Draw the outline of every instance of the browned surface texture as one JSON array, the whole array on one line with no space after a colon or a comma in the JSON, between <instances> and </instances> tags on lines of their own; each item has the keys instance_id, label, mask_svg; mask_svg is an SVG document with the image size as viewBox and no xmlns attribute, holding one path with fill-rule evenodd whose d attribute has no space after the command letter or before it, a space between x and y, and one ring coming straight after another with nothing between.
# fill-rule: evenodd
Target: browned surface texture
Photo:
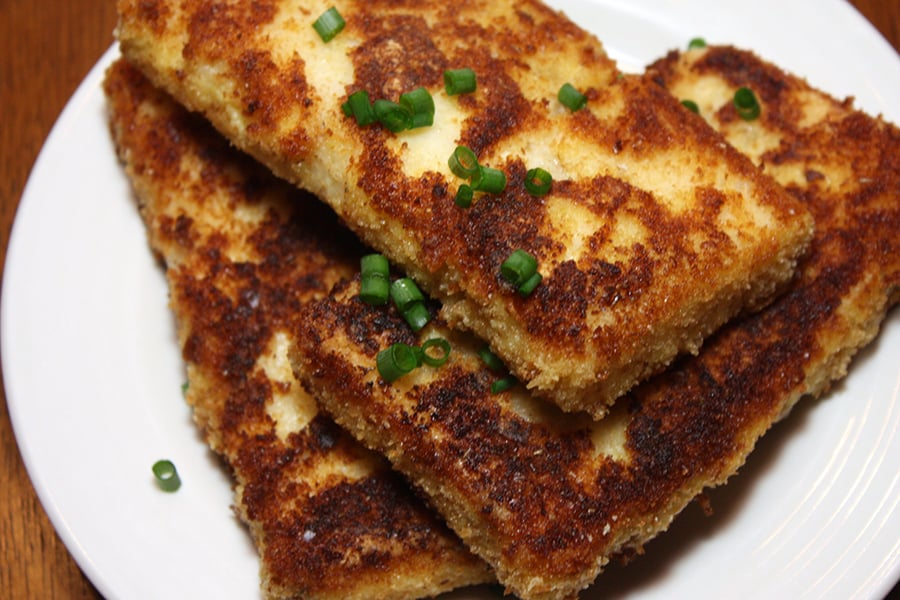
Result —
<instances>
[{"instance_id":1,"label":"browned surface texture","mask_svg":"<svg viewBox=\"0 0 900 600\"><path fill-rule=\"evenodd\" d=\"M672 517L704 488L724 483L743 463L758 439L803 396L818 397L844 376L852 356L874 338L888 309L900 296L900 129L821 94L749 53L729 48L711 48L679 55L674 53L648 71L648 76L683 97L695 97L713 123L777 179L816 216L816 237L790 290L759 313L731 322L709 339L698 355L679 360L673 367L621 399L604 421L577 420L532 403L519 392L491 394L492 373L473 356L477 344L443 330L414 339L398 314L362 305L351 290L313 305L314 311L304 323L297 357L302 375L339 423L382 453L428 492L453 528L497 570L499 580L526 598L563 598L591 582L606 559L624 550L637 547L667 527ZM441 369L424 369L386 385L373 367L377 350L397 340L417 344L436 334L450 338L455 352ZM767 148L745 143L746 122L734 127L731 92L711 101L705 91L718 79L757 90L764 114L751 125L778 142Z\"/></svg>"},{"instance_id":2,"label":"browned surface texture","mask_svg":"<svg viewBox=\"0 0 900 600\"><path fill-rule=\"evenodd\" d=\"M108 72L104 83L117 150L135 190L152 247L164 264L188 378L186 397L209 445L224 458L238 484L235 506L252 533L262 558L264 589L271 598L387 599L431 595L490 579L488 571L409 490L380 457L364 449L317 410L314 402L295 382L285 355L303 305L356 272L363 249L324 204L284 183L232 147L197 115L191 115L149 84L141 74L120 59Z\"/></svg>"},{"instance_id":3,"label":"browned surface texture","mask_svg":"<svg viewBox=\"0 0 900 600\"><path fill-rule=\"evenodd\" d=\"M0 130L0 258L4 257L10 229L18 202L30 168L53 122L80 79L112 41L115 12L114 3L106 0L11 0L0 3L0 102L5 124ZM9 598L28 599L95 600L98 596L72 560L52 528L37 499L18 454L3 401L4 408L0 413L0 454L2 458L0 486L0 588ZM865 14L896 48L900 48L900 4L894 0L854 0L853 4Z\"/></svg>"},{"instance_id":4,"label":"browned surface texture","mask_svg":"<svg viewBox=\"0 0 900 600\"><path fill-rule=\"evenodd\" d=\"M201 112L237 146L330 204L350 228L443 303L443 316L453 325L471 330L487 341L528 388L568 410L584 410L599 418L614 399L682 353L694 352L708 334L748 305L759 305L792 275L796 257L806 249L812 222L799 204L661 89L636 76L620 75L598 40L564 16L535 1L421 2L414 4L339 1L348 26L327 45L297 15L321 10L316 2L269 1L185 4L158 1L151 13L143 2L121 1L119 35L123 54L152 80L190 108ZM365 89L376 102L420 86L427 87L438 107L433 128L395 134L380 126L360 127L338 109L349 93ZM467 143L482 164L504 171L508 183L501 193L478 195L470 209L462 210L451 199L462 181L446 164L457 143ZM502 262L517 248L535 255L543 280L527 299L500 276ZM458 98L445 95L441 79L444 67L472 66L479 78L476 92ZM527 169L544 164L555 176L551 191L538 199L522 185ZM587 105L574 113L562 106L555 94L568 81L586 93ZM703 280L704 286L683 286L686 280Z\"/></svg>"}]
</instances>

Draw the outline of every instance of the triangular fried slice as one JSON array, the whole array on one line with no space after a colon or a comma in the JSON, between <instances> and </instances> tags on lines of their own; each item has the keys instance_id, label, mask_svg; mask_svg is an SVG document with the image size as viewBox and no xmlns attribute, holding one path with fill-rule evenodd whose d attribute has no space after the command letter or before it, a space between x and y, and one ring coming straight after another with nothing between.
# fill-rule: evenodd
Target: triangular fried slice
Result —
<instances>
[{"instance_id":1,"label":"triangular fried slice","mask_svg":"<svg viewBox=\"0 0 900 600\"><path fill-rule=\"evenodd\" d=\"M293 345L299 308L357 269L361 248L325 207L308 199L232 148L200 118L187 112L149 84L139 72L120 59L107 73L104 86L109 101L112 129L119 154L135 189L152 248L164 264L188 377L187 399L210 447L224 459L235 477L235 510L249 528L260 555L262 587L267 598L416 598L491 579L489 572L387 466L383 458L363 448L320 412L292 376L286 350Z\"/></svg>"},{"instance_id":2,"label":"triangular fried slice","mask_svg":"<svg viewBox=\"0 0 900 600\"><path fill-rule=\"evenodd\" d=\"M599 418L617 397L682 353L696 351L703 339L743 308L763 303L791 274L811 235L811 218L794 200L659 87L638 77L621 75L598 40L537 0L383 2L344 0L333 3L347 25L326 43L312 25L329 6L313 0L241 0L228 3L120 0L118 34L123 54L187 107L203 113L229 139L282 176L319 195L368 244L382 252L443 304L444 318L483 337L530 389L567 410L586 410ZM423 86L436 106L432 126L393 133L380 123L363 126L341 109L352 93L367 92L371 101L396 101ZM458 207L454 196L469 177L455 175L447 162L459 144L473 150L481 166L499 170L507 180L502 192L478 191L470 208ZM541 281L527 297L501 275L501 264L518 249L534 255ZM444 87L444 70L471 68L477 77L475 92L449 96ZM534 196L525 188L526 172L541 166L554 178L548 195ZM585 107L571 111L557 96L567 83L586 96Z\"/></svg>"},{"instance_id":3,"label":"triangular fried slice","mask_svg":"<svg viewBox=\"0 0 900 600\"><path fill-rule=\"evenodd\" d=\"M499 378L478 359L479 342L452 333L438 323L415 336L392 308L369 307L358 300L354 283L341 287L334 295L312 304L292 359L300 377L338 421L422 487L463 540L494 567L501 582L522 598L567 598L592 582L611 555L640 545L666 528L674 516L706 487L721 484L741 466L761 435L803 396L818 396L844 374L851 357L875 336L888 308L900 298L900 132L895 126L853 110L849 103L836 101L748 53L727 49L712 49L658 62L648 78L671 86L680 97L695 99L711 120L742 148L746 137L766 140L755 158L816 216L816 237L791 289L763 311L730 323L707 341L698 356L680 359L672 368L620 399L601 422L559 412L519 388L492 394L491 385ZM415 346L436 335L448 339L453 347L448 362L439 368L421 367L389 384L376 371L376 353L399 341ZM731 99L734 88L754 85L763 114L751 123L737 121Z\"/></svg>"}]
</instances>

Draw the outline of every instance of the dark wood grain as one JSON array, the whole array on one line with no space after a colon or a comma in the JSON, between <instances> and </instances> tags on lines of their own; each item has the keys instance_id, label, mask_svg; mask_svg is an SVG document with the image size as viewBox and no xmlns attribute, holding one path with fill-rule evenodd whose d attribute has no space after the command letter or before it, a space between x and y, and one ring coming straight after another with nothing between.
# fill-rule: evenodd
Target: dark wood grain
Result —
<instances>
[{"instance_id":1,"label":"dark wood grain","mask_svg":"<svg viewBox=\"0 0 900 600\"><path fill-rule=\"evenodd\" d=\"M0 5L0 106L3 123L0 127L0 264L4 263L9 235L18 202L34 160L54 121L82 78L113 40L112 33L115 21L115 9L113 0L1 0ZM0 412L0 596L16 599L96 599L100 596L69 555L40 505L19 455L9 420L4 395ZM877 27L896 49L900 48L900 3L895 0L854 0L853 4Z\"/></svg>"}]
</instances>

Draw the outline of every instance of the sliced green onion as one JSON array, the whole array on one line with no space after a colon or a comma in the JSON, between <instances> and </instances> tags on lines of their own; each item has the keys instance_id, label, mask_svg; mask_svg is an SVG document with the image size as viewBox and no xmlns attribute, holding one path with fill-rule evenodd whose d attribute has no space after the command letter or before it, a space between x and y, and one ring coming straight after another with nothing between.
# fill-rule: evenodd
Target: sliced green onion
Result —
<instances>
[{"instance_id":1,"label":"sliced green onion","mask_svg":"<svg viewBox=\"0 0 900 600\"><path fill-rule=\"evenodd\" d=\"M388 298L390 284L388 279L380 276L361 277L359 296L362 301L370 305L382 305L386 303Z\"/></svg>"},{"instance_id":2,"label":"sliced green onion","mask_svg":"<svg viewBox=\"0 0 900 600\"><path fill-rule=\"evenodd\" d=\"M499 379L493 382L491 386L491 393L495 394L500 393L509 389L515 386L519 381L512 375Z\"/></svg>"},{"instance_id":3,"label":"sliced green onion","mask_svg":"<svg viewBox=\"0 0 900 600\"><path fill-rule=\"evenodd\" d=\"M458 189L455 198L456 205L462 208L467 208L471 206L474 195L474 191L471 186L465 184L461 184Z\"/></svg>"},{"instance_id":4,"label":"sliced green onion","mask_svg":"<svg viewBox=\"0 0 900 600\"><path fill-rule=\"evenodd\" d=\"M410 128L412 116L402 105L386 99L377 99L373 104L374 113L377 120L390 131L396 133Z\"/></svg>"},{"instance_id":5,"label":"sliced green onion","mask_svg":"<svg viewBox=\"0 0 900 600\"><path fill-rule=\"evenodd\" d=\"M373 253L362 257L360 261L361 277L373 276L377 275L387 279L389 276L389 263L387 259L383 254Z\"/></svg>"},{"instance_id":6,"label":"sliced green onion","mask_svg":"<svg viewBox=\"0 0 900 600\"><path fill-rule=\"evenodd\" d=\"M537 261L535 257L522 249L517 249L501 264L501 276L518 288L527 282L537 271Z\"/></svg>"},{"instance_id":7,"label":"sliced green onion","mask_svg":"<svg viewBox=\"0 0 900 600\"><path fill-rule=\"evenodd\" d=\"M558 98L560 102L572 111L577 111L585 106L587 102L587 97L579 91L570 83L565 83L560 89L558 93Z\"/></svg>"},{"instance_id":8,"label":"sliced green onion","mask_svg":"<svg viewBox=\"0 0 900 600\"><path fill-rule=\"evenodd\" d=\"M506 176L504 172L500 170L483 166L479 166L478 172L471 178L471 186L473 190L480 191L492 194L499 194L506 188Z\"/></svg>"},{"instance_id":9,"label":"sliced green onion","mask_svg":"<svg viewBox=\"0 0 900 600\"><path fill-rule=\"evenodd\" d=\"M434 120L435 108L433 98L426 88L421 87L406 93L400 96L400 105L404 107L411 115L411 120L409 128L415 128L432 125Z\"/></svg>"},{"instance_id":10,"label":"sliced green onion","mask_svg":"<svg viewBox=\"0 0 900 600\"><path fill-rule=\"evenodd\" d=\"M443 75L446 92L449 96L475 92L477 85L475 72L469 68L462 68L453 70L445 70Z\"/></svg>"},{"instance_id":11,"label":"sliced green onion","mask_svg":"<svg viewBox=\"0 0 900 600\"><path fill-rule=\"evenodd\" d=\"M478 352L479 357L490 370L495 371L505 371L506 367L502 360L491 350L489 346L485 345Z\"/></svg>"},{"instance_id":12,"label":"sliced green onion","mask_svg":"<svg viewBox=\"0 0 900 600\"><path fill-rule=\"evenodd\" d=\"M401 311L401 314L413 331L419 332L430 320L431 316L425 304L421 302L417 302L408 306L406 310Z\"/></svg>"},{"instance_id":13,"label":"sliced green onion","mask_svg":"<svg viewBox=\"0 0 900 600\"><path fill-rule=\"evenodd\" d=\"M389 278L389 267L387 259L382 254L369 254L361 258L360 290L359 295L363 302L373 305L381 305L388 302L390 283Z\"/></svg>"},{"instance_id":14,"label":"sliced green onion","mask_svg":"<svg viewBox=\"0 0 900 600\"><path fill-rule=\"evenodd\" d=\"M433 338L426 341L421 347L422 355L422 361L427 365L433 367L440 367L448 361L451 350L451 345L446 339L440 338ZM429 352L432 348L436 348L440 350L441 354L436 357L431 355Z\"/></svg>"},{"instance_id":15,"label":"sliced green onion","mask_svg":"<svg viewBox=\"0 0 900 600\"><path fill-rule=\"evenodd\" d=\"M552 183L552 177L549 172L542 168L538 167L529 170L526 174L524 183L526 190L532 195L540 197L546 195L550 190Z\"/></svg>"},{"instance_id":16,"label":"sliced green onion","mask_svg":"<svg viewBox=\"0 0 900 600\"><path fill-rule=\"evenodd\" d=\"M320 16L313 24L314 28L324 42L328 42L334 38L345 26L345 21L335 7L331 7Z\"/></svg>"},{"instance_id":17,"label":"sliced green onion","mask_svg":"<svg viewBox=\"0 0 900 600\"><path fill-rule=\"evenodd\" d=\"M682 105L692 112L699 114L699 107L696 102L686 99L681 101Z\"/></svg>"},{"instance_id":18,"label":"sliced green onion","mask_svg":"<svg viewBox=\"0 0 900 600\"><path fill-rule=\"evenodd\" d=\"M173 492L180 488L181 484L181 480L173 463L169 460L164 459L158 461L153 464L152 471L159 487L164 491L169 492Z\"/></svg>"},{"instance_id":19,"label":"sliced green onion","mask_svg":"<svg viewBox=\"0 0 900 600\"><path fill-rule=\"evenodd\" d=\"M189 389L189 382L187 381L183 383L181 387L182 395L186 395Z\"/></svg>"},{"instance_id":20,"label":"sliced green onion","mask_svg":"<svg viewBox=\"0 0 900 600\"><path fill-rule=\"evenodd\" d=\"M735 93L733 101L736 110L739 116L746 121L752 121L760 116L761 108L753 91L745 87L741 87Z\"/></svg>"},{"instance_id":21,"label":"sliced green onion","mask_svg":"<svg viewBox=\"0 0 900 600\"><path fill-rule=\"evenodd\" d=\"M470 149L464 146L457 146L448 160L448 164L452 172L459 177L466 179L473 177L479 171L479 166L477 158L474 152Z\"/></svg>"},{"instance_id":22,"label":"sliced green onion","mask_svg":"<svg viewBox=\"0 0 900 600\"><path fill-rule=\"evenodd\" d=\"M525 282L518 286L518 291L521 296L525 297L529 296L540 283L542 280L542 275L536 272L528 278Z\"/></svg>"},{"instance_id":23,"label":"sliced green onion","mask_svg":"<svg viewBox=\"0 0 900 600\"><path fill-rule=\"evenodd\" d=\"M688 49L699 49L704 48L708 45L703 37L697 37L690 40L688 44Z\"/></svg>"},{"instance_id":24,"label":"sliced green onion","mask_svg":"<svg viewBox=\"0 0 900 600\"><path fill-rule=\"evenodd\" d=\"M410 372L419 366L419 360L416 354L416 349L404 343L398 342L379 352L376 357L376 366L379 373L384 380L389 383Z\"/></svg>"},{"instance_id":25,"label":"sliced green onion","mask_svg":"<svg viewBox=\"0 0 900 600\"><path fill-rule=\"evenodd\" d=\"M365 90L360 90L350 95L347 101L342 105L342 109L346 115L354 117L358 125L365 126L372 124L376 121L376 115L368 94Z\"/></svg>"},{"instance_id":26,"label":"sliced green onion","mask_svg":"<svg viewBox=\"0 0 900 600\"><path fill-rule=\"evenodd\" d=\"M402 312L408 309L412 304L424 302L424 296L414 281L409 278L401 278L392 283L390 289L390 295L398 309Z\"/></svg>"}]
</instances>

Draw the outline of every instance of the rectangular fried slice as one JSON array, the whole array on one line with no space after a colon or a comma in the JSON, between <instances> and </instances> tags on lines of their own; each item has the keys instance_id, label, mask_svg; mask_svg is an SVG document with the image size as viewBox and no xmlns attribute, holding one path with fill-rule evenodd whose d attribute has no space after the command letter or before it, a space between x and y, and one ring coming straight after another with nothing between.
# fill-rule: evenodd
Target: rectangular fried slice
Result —
<instances>
[{"instance_id":1,"label":"rectangular fried slice","mask_svg":"<svg viewBox=\"0 0 900 600\"><path fill-rule=\"evenodd\" d=\"M478 358L479 343L436 325L416 336L390 307L370 307L358 301L355 284L345 284L334 295L313 303L292 357L297 373L337 420L420 486L467 544L494 567L499 579L511 592L528 599L569 597L592 582L612 554L640 545L666 528L675 515L704 488L721 484L742 465L760 436L804 395L819 396L844 373L853 354L875 336L888 308L900 298L900 196L900 132L897 127L853 110L848 102L839 102L746 52L719 47L681 57L675 54L655 66L648 78L672 86L681 97L692 98L740 145L748 124L736 128L729 93L708 97L707 90L767 81L758 91L763 109L750 137L768 140L757 159L816 215L816 236L798 277L784 295L760 312L729 323L708 340L698 355L680 359L668 370L622 397L602 421L559 411L518 388L495 394L489 388L501 375L490 371ZM386 384L375 369L377 352L398 341L417 346L432 336L446 337L453 347L447 363L437 369L424 366Z\"/></svg>"},{"instance_id":2,"label":"rectangular fried slice","mask_svg":"<svg viewBox=\"0 0 900 600\"><path fill-rule=\"evenodd\" d=\"M365 449L321 413L293 377L286 351L294 342L299 307L357 269L361 247L323 206L303 199L301 192L274 179L269 172L235 150L199 117L191 115L149 84L139 72L120 59L107 73L104 84L116 146L136 192L152 248L164 264L188 375L187 399L210 447L224 458L234 475L236 512L248 526L260 554L262 587L267 598L411 598L429 596L460 586L492 579L488 571L376 455Z\"/></svg>"},{"instance_id":3,"label":"rectangular fried slice","mask_svg":"<svg viewBox=\"0 0 900 600\"><path fill-rule=\"evenodd\" d=\"M126 57L186 106L202 113L233 142L282 176L322 197L365 242L382 252L443 304L443 316L453 327L470 329L483 338L529 388L567 410L585 410L600 418L614 399L683 352L695 352L705 337L745 307L760 305L790 276L811 235L811 219L801 206L662 89L638 77L621 75L598 40L537 0L496 0L397 2L341 0L195 2L119 0L118 40ZM341 110L352 93L366 91L371 101L394 101L421 86L428 90L435 106L434 125L393 133L379 123L363 127ZM501 171L507 183L501 192L476 192L471 208L460 208L453 200L466 178L453 173L447 161L459 144L473 151L480 165ZM501 264L519 248L536 257L542 281L527 298L501 275ZM478 85L474 92L448 96L442 79L446 69L472 68ZM315 32L312 23L333 3L347 25L327 44ZM554 178L548 195L534 196L525 190L526 173L533 167L545 168ZM572 111L556 97L567 82L585 94L586 107Z\"/></svg>"}]
</instances>

